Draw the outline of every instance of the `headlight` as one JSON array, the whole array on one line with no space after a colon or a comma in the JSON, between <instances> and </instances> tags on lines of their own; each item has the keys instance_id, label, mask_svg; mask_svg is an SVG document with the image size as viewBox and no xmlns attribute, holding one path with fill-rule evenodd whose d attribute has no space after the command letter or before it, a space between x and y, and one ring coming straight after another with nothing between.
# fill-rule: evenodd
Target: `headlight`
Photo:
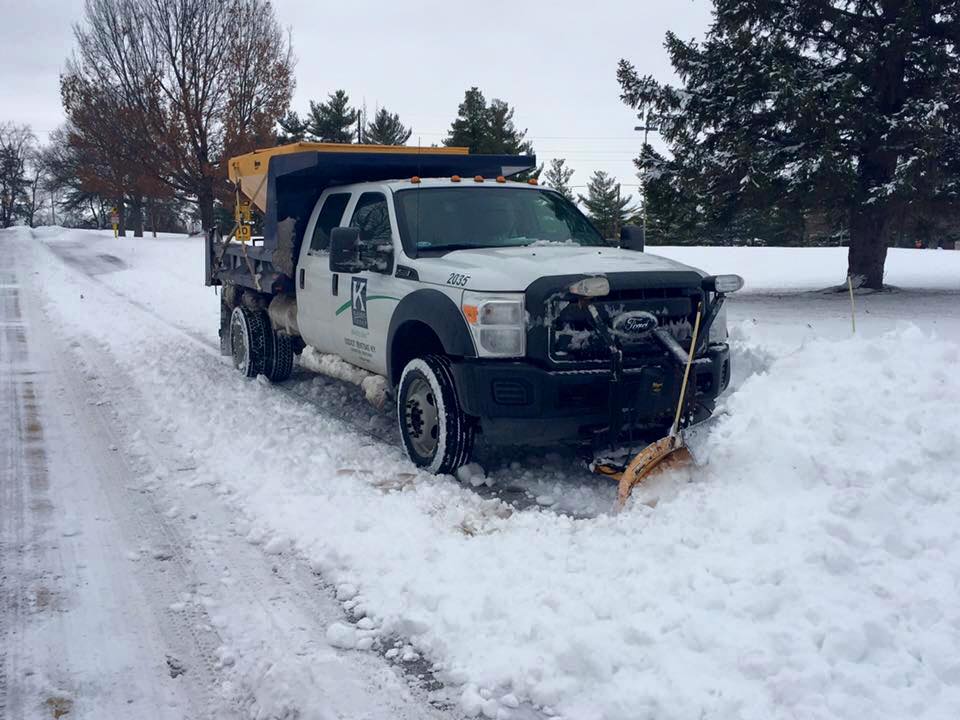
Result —
<instances>
[{"instance_id":1,"label":"headlight","mask_svg":"<svg viewBox=\"0 0 960 720\"><path fill-rule=\"evenodd\" d=\"M525 354L526 329L524 319L524 300L522 294L495 293L477 293L465 290L462 302L462 312L470 328L480 356L509 357L519 357Z\"/></svg>"},{"instance_id":2,"label":"headlight","mask_svg":"<svg viewBox=\"0 0 960 720\"><path fill-rule=\"evenodd\" d=\"M722 293L731 293L740 290L744 284L743 278L738 275L732 274L723 274L725 275L708 276L703 279L703 288L708 291Z\"/></svg>"}]
</instances>

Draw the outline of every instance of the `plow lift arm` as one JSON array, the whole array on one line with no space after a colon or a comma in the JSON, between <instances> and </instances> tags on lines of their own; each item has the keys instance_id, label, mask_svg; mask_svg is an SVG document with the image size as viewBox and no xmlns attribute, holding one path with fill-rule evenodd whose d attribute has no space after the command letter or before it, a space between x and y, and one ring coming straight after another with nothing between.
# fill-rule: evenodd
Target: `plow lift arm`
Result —
<instances>
[{"instance_id":1,"label":"plow lift arm","mask_svg":"<svg viewBox=\"0 0 960 720\"><path fill-rule=\"evenodd\" d=\"M652 333L678 364L684 368L673 424L668 435L648 445L630 461L622 471L606 466L598 467L596 471L619 481L617 508L622 509L629 498L633 488L659 469L688 466L694 461L686 445L680 425L690 399L687 391L692 364L709 339L710 330L722 307L727 293L739 290L743 284L743 279L735 275L706 276L703 281L704 292L714 294L705 316L703 301L698 305L689 350L685 350L669 331L657 327ZM592 303L585 297L581 301L586 307L593 321L594 328L608 346L611 356L611 377L609 391L611 418L610 435L614 443L622 427L622 411L619 400L622 377L623 351L609 329L609 321L604 310Z\"/></svg>"}]
</instances>

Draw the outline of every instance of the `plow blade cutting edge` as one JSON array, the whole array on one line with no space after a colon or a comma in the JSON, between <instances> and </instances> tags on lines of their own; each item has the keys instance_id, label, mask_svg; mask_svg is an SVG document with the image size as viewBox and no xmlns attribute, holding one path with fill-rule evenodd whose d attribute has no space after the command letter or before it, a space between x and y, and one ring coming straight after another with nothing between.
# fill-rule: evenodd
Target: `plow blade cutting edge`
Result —
<instances>
[{"instance_id":1,"label":"plow blade cutting edge","mask_svg":"<svg viewBox=\"0 0 960 720\"><path fill-rule=\"evenodd\" d=\"M671 431L668 435L652 443L637 454L618 477L615 473L603 472L619 480L617 509L623 509L634 487L644 481L655 470L662 471L684 467L693 463L693 459L685 443L679 426L683 411L690 371L696 350L702 312L702 303L698 308L680 390L680 394Z\"/></svg>"}]
</instances>

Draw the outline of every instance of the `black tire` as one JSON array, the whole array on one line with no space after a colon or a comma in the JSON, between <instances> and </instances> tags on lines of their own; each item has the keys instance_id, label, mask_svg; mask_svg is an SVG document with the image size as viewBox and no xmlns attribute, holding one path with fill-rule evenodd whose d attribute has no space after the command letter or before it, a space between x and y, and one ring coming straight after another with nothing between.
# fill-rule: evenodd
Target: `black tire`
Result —
<instances>
[{"instance_id":1,"label":"black tire","mask_svg":"<svg viewBox=\"0 0 960 720\"><path fill-rule=\"evenodd\" d=\"M268 356L265 374L271 382L279 383L288 380L292 375L294 363L294 353L293 340L288 334L270 331L272 336L271 351Z\"/></svg>"},{"instance_id":2,"label":"black tire","mask_svg":"<svg viewBox=\"0 0 960 720\"><path fill-rule=\"evenodd\" d=\"M230 345L234 366L247 377L253 378L265 372L267 362L272 350L272 333L266 313L239 306L232 311L230 322Z\"/></svg>"},{"instance_id":3,"label":"black tire","mask_svg":"<svg viewBox=\"0 0 960 720\"><path fill-rule=\"evenodd\" d=\"M436 474L451 474L470 461L473 449L476 425L475 420L464 413L458 398L449 360L444 356L428 355L408 362L403 371L397 392L397 410L400 432L407 454L416 465Z\"/></svg>"}]
</instances>

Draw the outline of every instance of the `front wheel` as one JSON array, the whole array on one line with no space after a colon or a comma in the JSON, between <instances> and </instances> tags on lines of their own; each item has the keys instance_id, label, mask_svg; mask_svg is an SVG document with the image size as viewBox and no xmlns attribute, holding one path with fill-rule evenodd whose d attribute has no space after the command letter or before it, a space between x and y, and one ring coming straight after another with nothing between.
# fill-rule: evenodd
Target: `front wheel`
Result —
<instances>
[{"instance_id":1,"label":"front wheel","mask_svg":"<svg viewBox=\"0 0 960 720\"><path fill-rule=\"evenodd\" d=\"M397 408L400 431L408 455L415 464L437 474L451 474L470 461L474 442L475 422L463 412L458 399L449 360L443 356L428 355L411 360L404 368L397 393Z\"/></svg>"}]
</instances>

